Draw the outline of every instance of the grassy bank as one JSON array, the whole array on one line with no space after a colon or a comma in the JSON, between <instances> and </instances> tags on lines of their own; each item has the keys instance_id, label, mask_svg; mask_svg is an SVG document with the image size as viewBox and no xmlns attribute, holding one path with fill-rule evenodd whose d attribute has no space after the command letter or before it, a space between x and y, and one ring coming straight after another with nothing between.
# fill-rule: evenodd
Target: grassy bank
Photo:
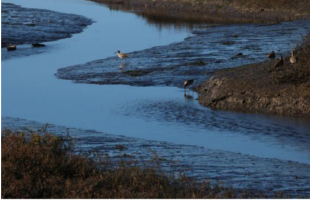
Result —
<instances>
[{"instance_id":1,"label":"grassy bank","mask_svg":"<svg viewBox=\"0 0 310 200\"><path fill-rule=\"evenodd\" d=\"M266 197L262 195L254 195L248 192L244 192L217 186L210 186L209 184L196 182L182 175L170 174L164 174L160 168L160 162L153 165L138 166L134 160L126 161L121 159L117 163L113 162L107 157L100 157L92 155L79 155L72 152L72 142L70 138L56 137L51 134L38 135L34 133L30 134L21 132L17 133L5 130L2 134L2 163L1 167L2 171L2 192L1 197L4 198L231 198ZM282 193L278 193L276 197L283 197Z\"/></svg>"},{"instance_id":2,"label":"grassy bank","mask_svg":"<svg viewBox=\"0 0 310 200\"><path fill-rule=\"evenodd\" d=\"M233 190L219 187L212 187L207 184L195 182L181 175L177 176L164 174L160 169L153 166L138 167L134 161L120 161L116 163L111 162L108 158L100 158L87 155L77 155L72 153L72 143L70 138L56 137L50 134L39 135L37 134L15 133L5 130L2 134L2 163L1 167L2 171L2 198L216 198L221 197L225 198L246 197L250 194L244 193L237 193Z\"/></svg>"},{"instance_id":3,"label":"grassy bank","mask_svg":"<svg viewBox=\"0 0 310 200\"><path fill-rule=\"evenodd\" d=\"M155 0L157 1L149 0L92 0L94 1L108 4L113 9L132 10L132 9L145 12L146 17L148 12L153 18L156 14L150 12L155 11L157 12L162 11L159 15L161 17L165 16L165 20L170 19L174 19L196 21L211 21L225 23L223 22L232 23L240 22L247 23L251 22L266 23L276 23L280 21L286 21L309 18L310 12L310 2L306 0L293 0L289 1L285 0L262 0L258 1L252 0L180 0L177 1L173 0Z\"/></svg>"}]
</instances>

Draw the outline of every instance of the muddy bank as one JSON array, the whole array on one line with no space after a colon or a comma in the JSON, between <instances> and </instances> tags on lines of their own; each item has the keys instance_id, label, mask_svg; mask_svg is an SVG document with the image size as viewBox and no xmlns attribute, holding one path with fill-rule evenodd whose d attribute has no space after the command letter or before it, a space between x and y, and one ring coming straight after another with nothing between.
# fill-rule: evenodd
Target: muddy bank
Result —
<instances>
[{"instance_id":1,"label":"muddy bank","mask_svg":"<svg viewBox=\"0 0 310 200\"><path fill-rule=\"evenodd\" d=\"M111 9L130 10L139 10L138 13L151 18L159 18L163 16L167 19L172 20L177 18L187 21L207 21L231 23L241 22L242 23L256 22L261 23L276 23L280 21L289 21L299 19L304 19L310 17L310 2L306 0L293 0L289 1L283 0L275 0L271 1L267 0L258 1L252 0L233 0L229 1L223 0L203 1L199 0L161 0L157 1L147 0L92 0L94 1L107 4ZM161 13L159 15L155 13Z\"/></svg>"},{"instance_id":2,"label":"muddy bank","mask_svg":"<svg viewBox=\"0 0 310 200\"><path fill-rule=\"evenodd\" d=\"M20 6L8 3L1 3L2 9L1 13L2 15L1 20L2 18L2 35L1 46L5 47L10 44L20 45L21 44L29 44L46 42L71 37L72 34L80 33L86 26L91 24L93 22L89 19L78 15L61 13L47 10L40 9L24 8Z\"/></svg>"},{"instance_id":3,"label":"muddy bank","mask_svg":"<svg viewBox=\"0 0 310 200\"><path fill-rule=\"evenodd\" d=\"M298 116L310 117L310 37L308 36L305 42L305 46L296 50L298 60L297 64L291 64L288 56L284 60L284 65L275 69L274 65L275 61L271 61L243 66L236 68L220 70L215 73L212 77L201 85L199 89L199 102L203 105L216 109L237 110L255 112L262 112Z\"/></svg>"},{"instance_id":4,"label":"muddy bank","mask_svg":"<svg viewBox=\"0 0 310 200\"><path fill-rule=\"evenodd\" d=\"M141 51L129 52L130 57L125 60L121 60L116 56L64 68L58 70L56 75L58 78L71 80L77 83L100 84L122 84L138 86L151 86L162 85L182 87L184 80L189 79L195 79L196 86L207 78L217 69L221 69L234 66L238 66L251 63L260 62L266 59L266 55L273 50L277 52L285 53L293 48L301 37L310 31L310 24L306 21L295 21L271 26L253 25L206 26L201 26L193 31L193 36L188 37L184 41L164 46L155 47Z\"/></svg>"},{"instance_id":5,"label":"muddy bank","mask_svg":"<svg viewBox=\"0 0 310 200\"><path fill-rule=\"evenodd\" d=\"M117 159L121 156L125 156L139 160L150 161L155 158L161 161L163 169L169 171L169 170L182 171L191 177L201 180L205 180L214 183L219 183L225 186L256 191L265 191L269 192L282 191L286 193L290 193L292 196L303 195L309 196L310 186L309 165L275 159L267 159L258 157L223 151L209 149L195 146L181 145L171 143L146 140L121 136L117 136L91 130L85 130L52 125L45 126L41 123L16 118L2 117L2 128L9 128L13 130L40 130L65 135L69 133L77 143L76 150L81 152L96 151L102 154L108 155L113 159Z\"/></svg>"}]
</instances>

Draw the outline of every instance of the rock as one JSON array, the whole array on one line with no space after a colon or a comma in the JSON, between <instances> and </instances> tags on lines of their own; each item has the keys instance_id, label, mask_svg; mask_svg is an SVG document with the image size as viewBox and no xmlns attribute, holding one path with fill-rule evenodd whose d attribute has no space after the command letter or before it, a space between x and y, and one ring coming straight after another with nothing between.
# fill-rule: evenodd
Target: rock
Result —
<instances>
[{"instance_id":1,"label":"rock","mask_svg":"<svg viewBox=\"0 0 310 200\"><path fill-rule=\"evenodd\" d=\"M13 51L17 49L16 45L11 45L7 46L7 51Z\"/></svg>"},{"instance_id":2,"label":"rock","mask_svg":"<svg viewBox=\"0 0 310 200\"><path fill-rule=\"evenodd\" d=\"M33 46L31 47L45 47L47 45L39 43L35 43L31 45Z\"/></svg>"}]
</instances>

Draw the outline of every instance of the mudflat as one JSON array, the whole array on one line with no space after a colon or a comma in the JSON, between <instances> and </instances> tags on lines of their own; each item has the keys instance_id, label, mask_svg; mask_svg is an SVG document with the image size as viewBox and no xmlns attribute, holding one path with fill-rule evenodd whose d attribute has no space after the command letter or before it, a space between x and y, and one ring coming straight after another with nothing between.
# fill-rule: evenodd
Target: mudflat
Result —
<instances>
[{"instance_id":1,"label":"mudflat","mask_svg":"<svg viewBox=\"0 0 310 200\"><path fill-rule=\"evenodd\" d=\"M56 76L61 79L71 80L77 83L98 84L123 84L135 86L160 86L164 85L171 86L182 87L184 80L191 79L195 79L194 86L197 86L211 76L215 70L247 64L259 62L266 60L266 55L273 50L279 53L285 54L293 48L287 43L295 45L297 41L301 39L300 35L304 35L310 31L310 27L307 21L296 21L283 23L271 26L253 25L242 25L216 26L210 25L200 26L193 30L193 35L187 38L183 41L163 46L159 46L139 51L129 52L129 58L122 60L115 55L104 59L92 61L86 63L58 69ZM304 29L298 29L301 25ZM299 38L294 36L299 34Z\"/></svg>"},{"instance_id":2,"label":"mudflat","mask_svg":"<svg viewBox=\"0 0 310 200\"><path fill-rule=\"evenodd\" d=\"M225 69L217 71L213 76L202 84L199 89L199 102L203 105L216 109L237 110L255 112L261 112L299 116L310 117L310 37L307 36L302 47L296 49L298 60L297 64L291 64L289 56L284 58L284 66L275 67L276 60L268 61L261 63L257 63L235 68Z\"/></svg>"},{"instance_id":3,"label":"mudflat","mask_svg":"<svg viewBox=\"0 0 310 200\"><path fill-rule=\"evenodd\" d=\"M1 3L2 8L1 15L2 20L1 24L2 28L2 35L1 46L4 47L11 44L15 45L26 44L32 44L46 42L71 37L72 34L80 33L84 28L92 23L92 20L82 16L72 14L68 14L47 10L41 9L25 8L14 4L8 3Z\"/></svg>"}]
</instances>

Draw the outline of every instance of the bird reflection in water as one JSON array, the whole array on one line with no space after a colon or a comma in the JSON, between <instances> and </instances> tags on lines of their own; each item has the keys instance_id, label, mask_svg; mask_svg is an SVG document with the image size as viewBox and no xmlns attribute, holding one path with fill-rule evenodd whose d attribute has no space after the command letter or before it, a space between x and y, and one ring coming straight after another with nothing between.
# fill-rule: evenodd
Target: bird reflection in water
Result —
<instances>
[{"instance_id":1,"label":"bird reflection in water","mask_svg":"<svg viewBox=\"0 0 310 200\"><path fill-rule=\"evenodd\" d=\"M119 68L119 70L121 70L128 66L128 63L120 63Z\"/></svg>"},{"instance_id":2,"label":"bird reflection in water","mask_svg":"<svg viewBox=\"0 0 310 200\"><path fill-rule=\"evenodd\" d=\"M193 100L194 98L194 96L189 94L186 94L185 92L184 97L186 100Z\"/></svg>"},{"instance_id":3,"label":"bird reflection in water","mask_svg":"<svg viewBox=\"0 0 310 200\"><path fill-rule=\"evenodd\" d=\"M194 80L190 79L192 80L185 80L183 85L184 89L184 95L185 99L192 100L193 98L192 94L191 96L190 93L190 88L189 88L194 82ZM188 89L188 95L187 92L187 87Z\"/></svg>"}]
</instances>

